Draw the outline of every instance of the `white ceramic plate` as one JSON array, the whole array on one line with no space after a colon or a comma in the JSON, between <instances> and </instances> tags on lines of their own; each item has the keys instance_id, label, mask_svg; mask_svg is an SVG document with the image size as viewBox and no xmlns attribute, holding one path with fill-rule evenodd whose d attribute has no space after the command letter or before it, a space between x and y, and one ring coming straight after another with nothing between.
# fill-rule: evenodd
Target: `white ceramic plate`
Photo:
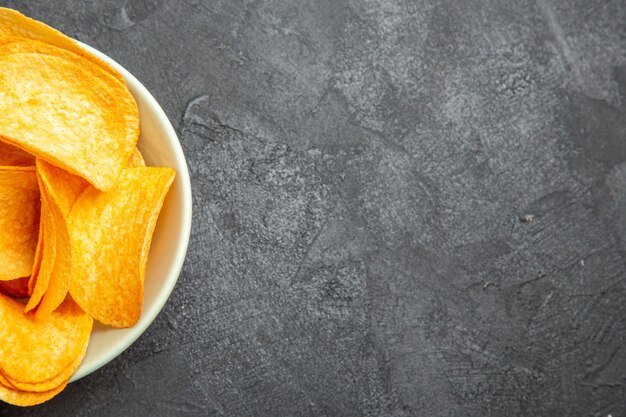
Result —
<instances>
[{"instance_id":1,"label":"white ceramic plate","mask_svg":"<svg viewBox=\"0 0 626 417\"><path fill-rule=\"evenodd\" d=\"M168 299L175 285L182 268L186 253L191 230L192 206L190 178L184 155L176 134L165 113L147 89L132 75L112 59L91 47L79 43L88 51L109 64L123 76L139 107L140 115L141 133L138 146L149 166L164 166L174 168L178 173L165 201L155 231L147 266L143 310L140 320L134 327L126 329L114 329L95 323L90 342L85 358L70 382L75 381L95 371L115 358L131 345L147 328L154 320Z\"/></svg>"}]
</instances>

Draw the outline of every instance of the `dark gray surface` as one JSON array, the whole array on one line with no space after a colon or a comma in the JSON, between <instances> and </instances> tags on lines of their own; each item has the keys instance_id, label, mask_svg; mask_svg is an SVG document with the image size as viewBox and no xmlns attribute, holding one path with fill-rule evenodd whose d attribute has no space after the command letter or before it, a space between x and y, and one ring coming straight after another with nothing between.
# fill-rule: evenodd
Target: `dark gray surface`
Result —
<instances>
[{"instance_id":1,"label":"dark gray surface","mask_svg":"<svg viewBox=\"0 0 626 417\"><path fill-rule=\"evenodd\" d=\"M104 51L134 73L156 96L179 131L193 177L195 219L188 259L170 302L146 334L122 356L42 407L23 410L0 405L1 416L200 416L204 415L321 416L626 416L626 3L622 0L452 1L387 0L209 1L55 1L1 1Z\"/></svg>"}]
</instances>

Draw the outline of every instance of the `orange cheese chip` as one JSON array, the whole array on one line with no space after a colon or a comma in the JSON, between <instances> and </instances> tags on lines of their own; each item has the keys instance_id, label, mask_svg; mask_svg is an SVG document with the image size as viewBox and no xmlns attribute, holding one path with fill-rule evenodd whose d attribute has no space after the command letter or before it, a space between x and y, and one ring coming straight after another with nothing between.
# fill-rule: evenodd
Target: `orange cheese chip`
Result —
<instances>
[{"instance_id":1,"label":"orange cheese chip","mask_svg":"<svg viewBox=\"0 0 626 417\"><path fill-rule=\"evenodd\" d=\"M50 391L44 392L29 392L7 387L0 383L0 400L13 405L25 407L40 404L49 400L61 392L67 384L67 382Z\"/></svg>"},{"instance_id":2,"label":"orange cheese chip","mask_svg":"<svg viewBox=\"0 0 626 417\"><path fill-rule=\"evenodd\" d=\"M6 143L0 141L0 166L34 166L35 162L35 158L31 155L20 149Z\"/></svg>"},{"instance_id":3,"label":"orange cheese chip","mask_svg":"<svg viewBox=\"0 0 626 417\"><path fill-rule=\"evenodd\" d=\"M22 303L0 294L0 325L0 370L5 378L16 381L30 383L38 383L49 380L59 375L76 360L88 343L93 321L88 315L84 313L72 299L68 297L56 311L44 319L36 319L32 313L24 314Z\"/></svg>"},{"instance_id":4,"label":"orange cheese chip","mask_svg":"<svg viewBox=\"0 0 626 417\"><path fill-rule=\"evenodd\" d=\"M11 280L30 275L33 263L38 237L38 229L40 205L39 200L39 192L34 168L16 167L0 167L0 281Z\"/></svg>"},{"instance_id":5,"label":"orange cheese chip","mask_svg":"<svg viewBox=\"0 0 626 417\"><path fill-rule=\"evenodd\" d=\"M0 292L4 292L4 293L13 297L20 298L24 298L29 295L28 286L29 277L24 277L15 280L5 281L0 281Z\"/></svg>"},{"instance_id":6,"label":"orange cheese chip","mask_svg":"<svg viewBox=\"0 0 626 417\"><path fill-rule=\"evenodd\" d=\"M43 23L27 17L14 10L0 7L0 37L19 37L44 42L69 51L79 55L100 67L121 82L124 83L123 77L104 62L98 58L90 54L82 48L72 39L60 32Z\"/></svg>"},{"instance_id":7,"label":"orange cheese chip","mask_svg":"<svg viewBox=\"0 0 626 417\"><path fill-rule=\"evenodd\" d=\"M137 105L129 91L107 72L76 55L69 59L59 55L30 52L13 52L9 51L0 52L0 85L2 89L0 96L0 138L85 179L99 189L106 190L112 186L127 163L137 143L139 131L139 122Z\"/></svg>"},{"instance_id":8,"label":"orange cheese chip","mask_svg":"<svg viewBox=\"0 0 626 417\"><path fill-rule=\"evenodd\" d=\"M166 194L175 176L175 171L169 168L126 168L116 185L106 193L89 186L75 203L70 214L70 226L73 260L73 277L69 293L87 313L102 323L116 327L134 326L141 314L146 264L154 227Z\"/></svg>"}]
</instances>

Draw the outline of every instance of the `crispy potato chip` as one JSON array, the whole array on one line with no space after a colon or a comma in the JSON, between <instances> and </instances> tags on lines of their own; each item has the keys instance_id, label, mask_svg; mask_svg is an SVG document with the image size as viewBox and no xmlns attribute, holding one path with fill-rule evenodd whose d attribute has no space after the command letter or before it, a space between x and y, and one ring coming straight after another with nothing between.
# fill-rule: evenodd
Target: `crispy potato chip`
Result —
<instances>
[{"instance_id":1,"label":"crispy potato chip","mask_svg":"<svg viewBox=\"0 0 626 417\"><path fill-rule=\"evenodd\" d=\"M35 308L39 303L48 289L50 278L52 274L56 258L56 236L53 219L50 211L48 199L45 193L41 193L41 221L40 228L43 228L41 252L41 261L39 269L37 273L31 276L31 281L33 281L33 288L31 291L31 296L24 310L28 312ZM31 285L29 281L29 289Z\"/></svg>"},{"instance_id":2,"label":"crispy potato chip","mask_svg":"<svg viewBox=\"0 0 626 417\"><path fill-rule=\"evenodd\" d=\"M45 189L54 204L59 208L61 214L65 219L69 214L72 206L81 194L89 185L86 181L79 177L71 174L64 170L42 160L37 160L36 165L37 172L42 181L42 185Z\"/></svg>"},{"instance_id":3,"label":"crispy potato chip","mask_svg":"<svg viewBox=\"0 0 626 417\"><path fill-rule=\"evenodd\" d=\"M50 211L50 218L53 223L54 234L55 254L53 267L48 281L48 285L37 309L36 314L37 318L41 318L53 312L63 301L68 293L72 275L71 266L71 246L68 232L65 221L60 213L59 209L51 200L46 191L42 191L42 194L46 194Z\"/></svg>"},{"instance_id":4,"label":"crispy potato chip","mask_svg":"<svg viewBox=\"0 0 626 417\"><path fill-rule=\"evenodd\" d=\"M86 351L87 344L84 350L75 361L62 371L62 373L52 379L38 383L25 383L8 379L0 372L0 384L1 384L8 388L32 392L46 392L54 389L61 385L64 385L73 375L83 361Z\"/></svg>"},{"instance_id":5,"label":"crispy potato chip","mask_svg":"<svg viewBox=\"0 0 626 417\"><path fill-rule=\"evenodd\" d=\"M83 66L85 65L85 57L75 53L44 42L28 39L22 37L8 36L0 37L0 55L27 53L33 53L54 56L65 59L78 65ZM120 85L126 89L126 85L123 80L117 80ZM98 70L95 74L97 75L102 72ZM93 67L84 67L88 69L94 68Z\"/></svg>"},{"instance_id":6,"label":"crispy potato chip","mask_svg":"<svg viewBox=\"0 0 626 417\"><path fill-rule=\"evenodd\" d=\"M54 264L47 289L36 312L37 317L42 317L49 314L62 303L69 290L72 274L72 260L70 239L68 229L67 220L71 208L81 193L88 185L83 179L66 172L41 160L37 160L36 165L41 187L41 193L45 196L47 203L46 208L50 210L50 217L54 225L56 250Z\"/></svg>"},{"instance_id":7,"label":"crispy potato chip","mask_svg":"<svg viewBox=\"0 0 626 417\"><path fill-rule=\"evenodd\" d=\"M135 149L131 155L127 166L130 167L144 167L146 166L145 161L142 154L141 153L138 148L135 148Z\"/></svg>"},{"instance_id":8,"label":"crispy potato chip","mask_svg":"<svg viewBox=\"0 0 626 417\"><path fill-rule=\"evenodd\" d=\"M32 39L27 37L16 35L2 35L0 32L0 45L3 50L2 54L11 53L40 53L64 58L80 65L84 65L87 68L97 68L97 72L105 72L118 82L119 85L126 86L125 79L117 71L112 69L107 63L94 56L79 45L77 50L69 50L39 39ZM0 16L2 13L2 7L0 7ZM99 65L101 62L105 66ZM91 60L95 57L95 61Z\"/></svg>"},{"instance_id":9,"label":"crispy potato chip","mask_svg":"<svg viewBox=\"0 0 626 417\"><path fill-rule=\"evenodd\" d=\"M28 287L29 277L24 277L15 280L5 281L0 281L0 291L10 296L18 298L26 298L29 294Z\"/></svg>"},{"instance_id":10,"label":"crispy potato chip","mask_svg":"<svg viewBox=\"0 0 626 417\"><path fill-rule=\"evenodd\" d=\"M41 210L40 216L38 240L34 257L33 267L32 268L31 275L28 280L28 295L32 294L36 282L36 278L39 272L42 261L43 243L43 233L44 229L43 220L45 213Z\"/></svg>"},{"instance_id":11,"label":"crispy potato chip","mask_svg":"<svg viewBox=\"0 0 626 417\"><path fill-rule=\"evenodd\" d=\"M0 372L0 386L1 386L14 390L20 390L20 389L16 387Z\"/></svg>"},{"instance_id":12,"label":"crispy potato chip","mask_svg":"<svg viewBox=\"0 0 626 417\"><path fill-rule=\"evenodd\" d=\"M61 392L67 386L67 382L50 391L44 392L30 392L13 389L0 384L0 400L13 405L25 407L40 404L49 400Z\"/></svg>"},{"instance_id":13,"label":"crispy potato chip","mask_svg":"<svg viewBox=\"0 0 626 417\"><path fill-rule=\"evenodd\" d=\"M35 383L31 383L21 382L6 378L0 371L0 383L7 387L19 390L34 392L45 392L53 390L61 385L64 385L71 377L81 364L87 351L88 344L85 344L83 350L75 360L57 376L46 381Z\"/></svg>"},{"instance_id":14,"label":"crispy potato chip","mask_svg":"<svg viewBox=\"0 0 626 417\"><path fill-rule=\"evenodd\" d=\"M60 56L30 52L8 53L0 54L0 84L4 90L0 97L0 136L3 140L84 178L98 189L105 190L112 186L127 163L137 143L139 131L139 122L137 105L129 91L108 73L86 60L80 65L75 59L69 60Z\"/></svg>"},{"instance_id":15,"label":"crispy potato chip","mask_svg":"<svg viewBox=\"0 0 626 417\"><path fill-rule=\"evenodd\" d=\"M30 383L40 383L51 379L59 375L79 357L89 339L93 321L69 296L64 302L54 313L44 319L36 319L32 313L24 314L23 309L23 304L7 296L0 295L0 327L0 369L5 378L15 381Z\"/></svg>"},{"instance_id":16,"label":"crispy potato chip","mask_svg":"<svg viewBox=\"0 0 626 417\"><path fill-rule=\"evenodd\" d=\"M101 192L89 186L74 204L70 214L70 230L74 260L73 277L69 293L87 313L102 323L116 327L126 327L134 325L141 315L145 269L153 231L164 199L175 175L175 171L169 168L125 168L116 186L107 192Z\"/></svg>"},{"instance_id":17,"label":"crispy potato chip","mask_svg":"<svg viewBox=\"0 0 626 417\"><path fill-rule=\"evenodd\" d=\"M35 158L31 155L20 149L6 143L0 141L0 166L34 166L35 162Z\"/></svg>"},{"instance_id":18,"label":"crispy potato chip","mask_svg":"<svg viewBox=\"0 0 626 417\"><path fill-rule=\"evenodd\" d=\"M72 52L81 56L100 67L113 76L122 83L124 83L123 77L116 71L103 61L87 52L71 38L39 21L29 18L14 10L6 8L0 8L0 37L5 36L21 37L47 43Z\"/></svg>"},{"instance_id":19,"label":"crispy potato chip","mask_svg":"<svg viewBox=\"0 0 626 417\"><path fill-rule=\"evenodd\" d=\"M17 167L0 167L0 281L11 280L27 276L31 273L37 242L40 205L39 200L39 191L35 173L33 168Z\"/></svg>"}]
</instances>

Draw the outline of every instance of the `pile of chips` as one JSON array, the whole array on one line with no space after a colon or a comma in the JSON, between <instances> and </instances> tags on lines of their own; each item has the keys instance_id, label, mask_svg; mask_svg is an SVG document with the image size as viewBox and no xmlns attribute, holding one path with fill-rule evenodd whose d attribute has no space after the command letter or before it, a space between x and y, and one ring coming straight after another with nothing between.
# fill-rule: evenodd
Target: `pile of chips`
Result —
<instances>
[{"instance_id":1,"label":"pile of chips","mask_svg":"<svg viewBox=\"0 0 626 417\"><path fill-rule=\"evenodd\" d=\"M138 108L122 77L108 65L85 51L71 39L42 23L28 18L13 10L0 8L0 400L20 406L39 404L61 392L82 361L87 348L94 319L113 327L132 327L141 315L146 264L153 233L161 207L175 175L171 168L147 167L137 147L139 132Z\"/></svg>"}]
</instances>

